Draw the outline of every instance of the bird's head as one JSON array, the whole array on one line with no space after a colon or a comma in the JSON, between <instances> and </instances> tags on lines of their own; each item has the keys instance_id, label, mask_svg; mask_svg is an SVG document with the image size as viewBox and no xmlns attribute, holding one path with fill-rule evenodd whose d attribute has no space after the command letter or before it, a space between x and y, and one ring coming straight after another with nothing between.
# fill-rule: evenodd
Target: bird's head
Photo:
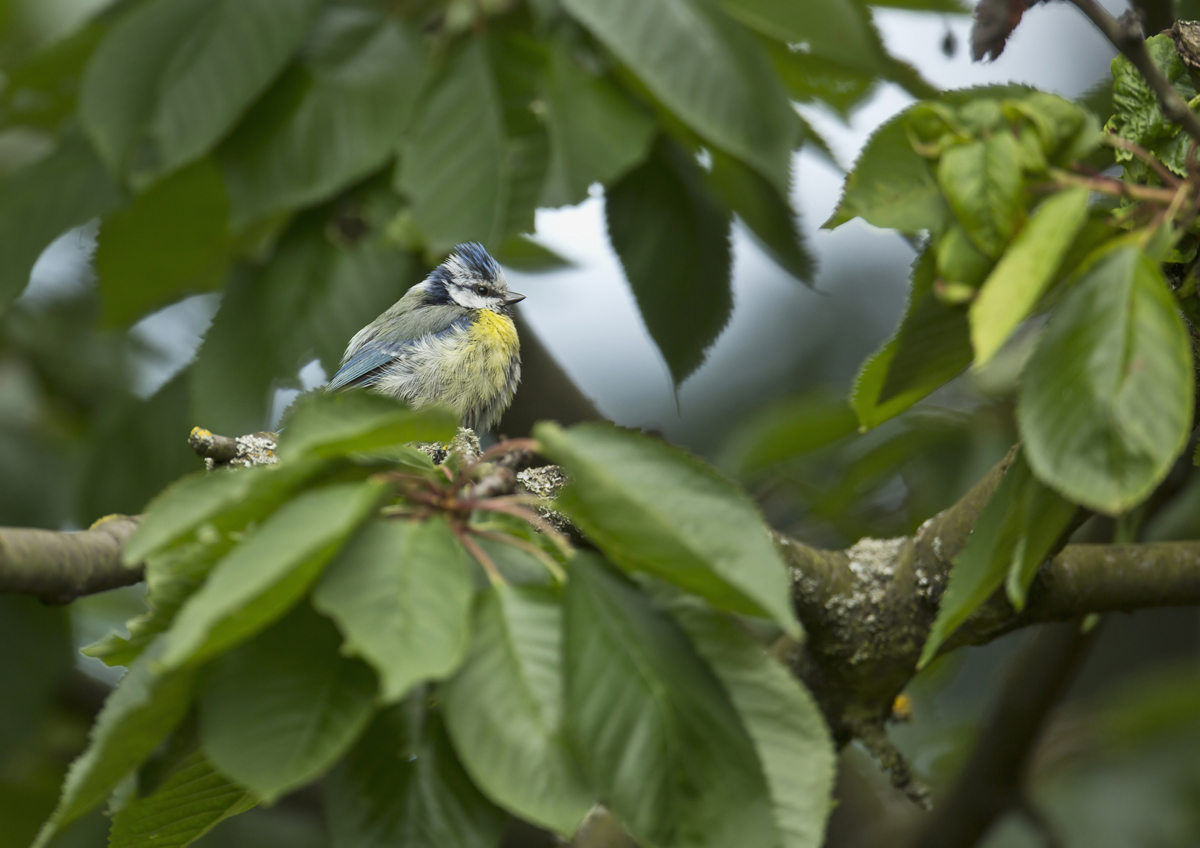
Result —
<instances>
[{"instance_id":1,"label":"bird's head","mask_svg":"<svg viewBox=\"0 0 1200 848\"><path fill-rule=\"evenodd\" d=\"M511 306L526 298L521 294L509 291L503 270L481 245L475 243L459 244L445 261L432 272L425 282L428 301L432 303L453 303L468 309L485 309L507 315Z\"/></svg>"}]
</instances>

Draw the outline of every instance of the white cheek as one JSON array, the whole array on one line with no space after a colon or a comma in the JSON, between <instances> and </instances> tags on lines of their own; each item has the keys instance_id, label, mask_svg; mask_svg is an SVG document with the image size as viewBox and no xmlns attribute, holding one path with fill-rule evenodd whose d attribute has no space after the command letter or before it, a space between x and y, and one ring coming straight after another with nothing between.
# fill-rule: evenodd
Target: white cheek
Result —
<instances>
[{"instance_id":1,"label":"white cheek","mask_svg":"<svg viewBox=\"0 0 1200 848\"><path fill-rule=\"evenodd\" d=\"M450 288L450 293L451 299L461 306L472 309L478 309L485 308L488 304L488 299L475 293L474 291L457 288Z\"/></svg>"}]
</instances>

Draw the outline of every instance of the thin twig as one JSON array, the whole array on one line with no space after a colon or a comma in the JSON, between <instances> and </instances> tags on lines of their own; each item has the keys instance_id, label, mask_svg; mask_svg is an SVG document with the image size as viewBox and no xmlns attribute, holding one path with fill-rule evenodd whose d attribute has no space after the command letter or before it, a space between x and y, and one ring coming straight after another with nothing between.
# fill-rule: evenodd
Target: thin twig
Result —
<instances>
[{"instance_id":1,"label":"thin twig","mask_svg":"<svg viewBox=\"0 0 1200 848\"><path fill-rule=\"evenodd\" d=\"M566 575L560 565L542 549L528 541L507 533L484 530L480 528L467 526L468 531L487 539L513 546L529 554L538 560L550 573L556 582L563 583L566 579Z\"/></svg>"},{"instance_id":2,"label":"thin twig","mask_svg":"<svg viewBox=\"0 0 1200 848\"><path fill-rule=\"evenodd\" d=\"M1139 71L1160 102L1164 115L1172 121L1181 125L1185 132L1195 140L1200 141L1200 117L1193 113L1184 99L1175 89L1154 63L1145 47L1143 33L1136 17L1129 11L1119 19L1115 18L1094 0L1068 0L1087 16L1105 36Z\"/></svg>"},{"instance_id":3,"label":"thin twig","mask_svg":"<svg viewBox=\"0 0 1200 848\"><path fill-rule=\"evenodd\" d=\"M483 568L493 586L507 585L507 581L502 576L495 563L490 557L465 531L461 526L456 523L452 525L456 536L463 545L475 558Z\"/></svg>"},{"instance_id":4,"label":"thin twig","mask_svg":"<svg viewBox=\"0 0 1200 848\"><path fill-rule=\"evenodd\" d=\"M1147 149L1133 142L1127 140L1111 132L1105 132L1102 136L1103 143L1130 153L1144 162L1161 178L1166 185L1176 188L1181 184L1181 180L1174 174L1155 156Z\"/></svg>"},{"instance_id":5,"label":"thin twig","mask_svg":"<svg viewBox=\"0 0 1200 848\"><path fill-rule=\"evenodd\" d=\"M538 529L550 538L553 543L569 558L572 554L570 540L548 521L536 513L515 504L497 503L498 498L478 503L475 507L481 511L491 511L511 515L525 521Z\"/></svg>"}]
</instances>

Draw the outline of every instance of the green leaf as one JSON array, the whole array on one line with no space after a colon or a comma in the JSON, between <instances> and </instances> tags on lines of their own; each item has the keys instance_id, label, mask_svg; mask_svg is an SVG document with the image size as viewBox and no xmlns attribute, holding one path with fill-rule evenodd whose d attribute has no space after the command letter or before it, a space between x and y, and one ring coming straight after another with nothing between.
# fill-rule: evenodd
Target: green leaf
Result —
<instances>
[{"instance_id":1,"label":"green leaf","mask_svg":"<svg viewBox=\"0 0 1200 848\"><path fill-rule=\"evenodd\" d=\"M547 127L551 144L551 157L541 203L551 207L576 204L586 199L592 183L611 184L647 158L657 125L652 116L633 101L609 78L592 74L578 66L566 49L556 43L549 62L545 94Z\"/></svg>"},{"instance_id":2,"label":"green leaf","mask_svg":"<svg viewBox=\"0 0 1200 848\"><path fill-rule=\"evenodd\" d=\"M226 225L228 205L219 170L209 158L182 169L137 197L131 205L103 219L94 259L103 301L104 322L111 326L127 325L184 295L218 288L225 278L233 244Z\"/></svg>"},{"instance_id":3,"label":"green leaf","mask_svg":"<svg viewBox=\"0 0 1200 848\"><path fill-rule=\"evenodd\" d=\"M732 308L730 285L731 255L728 236L729 217L705 187L699 168L669 141L657 144L651 158L608 190L605 209L609 238L620 259L649 332L666 361L675 383L679 384L702 364L707 351L728 322Z\"/></svg>"},{"instance_id":4,"label":"green leaf","mask_svg":"<svg viewBox=\"0 0 1200 848\"><path fill-rule=\"evenodd\" d=\"M1019 612L1024 609L1027 593L1039 567L1068 529L1079 508L1033 476L1023 491L1022 505L1024 513L1021 519L1020 532L1013 550L1013 557L1006 577L1006 593L1014 608Z\"/></svg>"},{"instance_id":5,"label":"green leaf","mask_svg":"<svg viewBox=\"0 0 1200 848\"><path fill-rule=\"evenodd\" d=\"M182 848L202 836L223 820L251 809L258 803L252 793L230 782L213 768L201 751L196 750L183 759L175 770L148 796L133 799L120 809L114 817L108 844L109 848Z\"/></svg>"},{"instance_id":6,"label":"green leaf","mask_svg":"<svg viewBox=\"0 0 1200 848\"><path fill-rule=\"evenodd\" d=\"M197 663L224 651L250 637L281 617L309 588L338 549L379 504L383 491L380 485L370 482L335 484L301 494L276 511L238 545L216 566L205 585L187 600L167 635L162 663L167 669Z\"/></svg>"},{"instance_id":7,"label":"green leaf","mask_svg":"<svg viewBox=\"0 0 1200 848\"><path fill-rule=\"evenodd\" d=\"M0 651L0 678L8 682L0 691L0 715L5 716L0 728L0 761L9 762L12 755L27 745L53 707L54 698L76 667L71 641L71 621L65 609L48 605L31 596L7 594L0 598L0 643L6 647Z\"/></svg>"},{"instance_id":8,"label":"green leaf","mask_svg":"<svg viewBox=\"0 0 1200 848\"><path fill-rule=\"evenodd\" d=\"M319 0L153 0L132 10L115 24L93 56L82 81L79 112L84 127L112 172L131 172L136 182L145 183L203 156L232 129L246 109L277 76L296 49L320 5Z\"/></svg>"},{"instance_id":9,"label":"green leaf","mask_svg":"<svg viewBox=\"0 0 1200 848\"><path fill-rule=\"evenodd\" d=\"M533 274L561 270L573 267L574 263L547 247L525 236L519 235L507 240L492 254L502 266L528 274Z\"/></svg>"},{"instance_id":10,"label":"green leaf","mask_svg":"<svg viewBox=\"0 0 1200 848\"><path fill-rule=\"evenodd\" d=\"M1191 344L1159 265L1127 240L1101 254L1070 289L1055 312L1025 372L1018 403L1018 422L1030 463L1038 477L1075 502L1107 514L1120 514L1141 501L1164 477L1185 444L1191 425L1194 394Z\"/></svg>"},{"instance_id":11,"label":"green leaf","mask_svg":"<svg viewBox=\"0 0 1200 848\"><path fill-rule=\"evenodd\" d=\"M501 99L483 41L475 38L451 57L443 73L426 97L403 148L396 187L410 198L414 219L435 253L444 253L461 241L480 241L487 247L496 244L506 232L505 147L507 140Z\"/></svg>"},{"instance_id":12,"label":"green leaf","mask_svg":"<svg viewBox=\"0 0 1200 848\"><path fill-rule=\"evenodd\" d=\"M852 404L863 430L872 428L898 415L958 374L970 364L972 356L966 310L962 306L945 303L935 295L936 264L934 248L928 246L916 262L908 306L897 333L860 369L852 396Z\"/></svg>"},{"instance_id":13,"label":"green leaf","mask_svg":"<svg viewBox=\"0 0 1200 848\"><path fill-rule=\"evenodd\" d=\"M825 824L831 810L836 761L834 745L819 707L797 678L759 646L733 620L695 603L672 606L671 611L697 652L722 683L750 736L765 775L782 848L819 848L824 844Z\"/></svg>"},{"instance_id":14,"label":"green leaf","mask_svg":"<svg viewBox=\"0 0 1200 848\"><path fill-rule=\"evenodd\" d=\"M1123 56L1116 56L1112 63L1113 86L1112 101L1114 113L1103 129L1154 152L1172 171L1186 177L1186 156L1191 140L1178 124L1167 119L1162 111L1158 98L1135 67ZM1190 101L1197 96L1197 91L1185 65L1179 57L1171 34L1158 34L1146 40L1145 45L1149 57L1185 100ZM1141 182L1148 182L1152 175L1146 164L1126 150L1116 150L1115 161L1124 165L1125 177Z\"/></svg>"},{"instance_id":15,"label":"green leaf","mask_svg":"<svg viewBox=\"0 0 1200 848\"><path fill-rule=\"evenodd\" d=\"M1021 198L1023 184L1018 142L1010 132L998 131L986 138L951 147L940 158L937 171L938 181L957 219L978 248L992 258L998 258L1022 221L1023 209Z\"/></svg>"},{"instance_id":16,"label":"green leaf","mask_svg":"<svg viewBox=\"0 0 1200 848\"><path fill-rule=\"evenodd\" d=\"M0 185L0 312L26 288L34 264L45 248L56 238L73 227L82 225L97 216L109 213L123 202L123 195L105 171L90 144L79 133L67 133L56 149L43 158L9 175Z\"/></svg>"},{"instance_id":17,"label":"green leaf","mask_svg":"<svg viewBox=\"0 0 1200 848\"><path fill-rule=\"evenodd\" d=\"M716 194L740 219L750 231L756 241L779 266L806 284L811 284L816 269L813 257L806 251L797 216L789 204L787 195L781 195L772 184L734 158L717 151L712 151L712 167L707 174L708 182Z\"/></svg>"},{"instance_id":18,"label":"green leaf","mask_svg":"<svg viewBox=\"0 0 1200 848\"><path fill-rule=\"evenodd\" d=\"M938 232L944 229L950 213L929 162L914 150L909 140L906 124L906 113L901 113L878 128L867 141L845 183L842 197L833 214L822 226L827 229L833 229L858 216L873 226L911 233L927 230Z\"/></svg>"},{"instance_id":19,"label":"green leaf","mask_svg":"<svg viewBox=\"0 0 1200 848\"><path fill-rule=\"evenodd\" d=\"M420 36L407 25L382 12L361 7L333 6L323 10L298 58L217 151L230 195L232 223L237 226L277 211L305 206L329 197L338 190L376 170L390 158L411 117L421 88L424 60Z\"/></svg>"},{"instance_id":20,"label":"green leaf","mask_svg":"<svg viewBox=\"0 0 1200 848\"><path fill-rule=\"evenodd\" d=\"M786 196L790 183L791 153L799 141L799 124L783 88L755 39L707 3L684 0L612 0L603 4L585 0L563 0L564 8L624 63L661 102L708 142L749 164Z\"/></svg>"},{"instance_id":21,"label":"green leaf","mask_svg":"<svg viewBox=\"0 0 1200 848\"><path fill-rule=\"evenodd\" d=\"M102 803L122 779L141 764L182 719L190 704L194 672L188 669L164 673L157 671L158 650L154 650L141 658L132 666L107 699L90 733L88 748L72 763L64 782L61 799L53 815L42 829L33 848L43 848L60 829Z\"/></svg>"},{"instance_id":22,"label":"green leaf","mask_svg":"<svg viewBox=\"0 0 1200 848\"><path fill-rule=\"evenodd\" d=\"M675 447L601 423L580 424L567 431L552 423L540 423L534 432L546 454L562 465L571 482L558 498L558 504L614 563L629 571L646 571L703 597L719 609L768 616L793 634L800 631L789 602L788 573L752 500L715 471Z\"/></svg>"},{"instance_id":23,"label":"green leaf","mask_svg":"<svg viewBox=\"0 0 1200 848\"><path fill-rule=\"evenodd\" d=\"M904 9L915 11L951 14L969 14L972 9L961 0L869 0L872 7Z\"/></svg>"},{"instance_id":24,"label":"green leaf","mask_svg":"<svg viewBox=\"0 0 1200 848\"><path fill-rule=\"evenodd\" d=\"M292 492L324 467L323 463L310 461L197 473L180 479L168 487L150 503L137 528L123 550L123 562L133 565L173 545L190 538L198 528L211 522L220 530L226 531L239 528L247 522L261 517L271 511Z\"/></svg>"},{"instance_id":25,"label":"green leaf","mask_svg":"<svg viewBox=\"0 0 1200 848\"><path fill-rule=\"evenodd\" d=\"M220 771L268 803L322 775L352 745L369 722L374 709L376 682L371 669L362 661L340 655L341 637L334 625L303 604L258 637L232 651L215 663L199 702L201 734L205 752Z\"/></svg>"},{"instance_id":26,"label":"green leaf","mask_svg":"<svg viewBox=\"0 0 1200 848\"><path fill-rule=\"evenodd\" d=\"M110 26L100 15L74 32L50 44L14 66L5 67L5 87L0 94L0 127L30 127L55 131L75 112L80 78L88 61Z\"/></svg>"},{"instance_id":27,"label":"green leaf","mask_svg":"<svg viewBox=\"0 0 1200 848\"><path fill-rule=\"evenodd\" d=\"M289 460L304 456L335 457L357 452L365 452L412 442L450 442L456 431L456 418L446 409L435 407L414 410L391 398L368 391L344 391L335 393L315 392L299 401L289 419L285 435L281 440L280 455Z\"/></svg>"},{"instance_id":28,"label":"green leaf","mask_svg":"<svg viewBox=\"0 0 1200 848\"><path fill-rule=\"evenodd\" d=\"M767 40L765 45L776 71L792 99L804 103L819 102L829 107L844 120L874 92L879 81L875 74L847 68L835 61L792 48L783 42Z\"/></svg>"},{"instance_id":29,"label":"green leaf","mask_svg":"<svg viewBox=\"0 0 1200 848\"><path fill-rule=\"evenodd\" d=\"M416 683L444 678L461 664L468 646L473 585L470 559L444 520L432 519L422 522L377 520L367 525L335 559L314 591L313 606L333 619L346 637L344 652L362 657L379 673L382 701L400 701Z\"/></svg>"},{"instance_id":30,"label":"green leaf","mask_svg":"<svg viewBox=\"0 0 1200 848\"><path fill-rule=\"evenodd\" d=\"M677 625L636 588L610 570L597 556L580 551L572 560L565 601L566 714L571 741L584 768L605 803L639 843L654 846L774 846L780 843L766 783L750 736L717 678L692 649Z\"/></svg>"},{"instance_id":31,"label":"green leaf","mask_svg":"<svg viewBox=\"0 0 1200 848\"><path fill-rule=\"evenodd\" d=\"M954 559L946 589L941 599L937 618L926 640L918 665L921 669L935 658L938 650L948 637L1002 585L1013 561L1013 553L1022 529L1021 524L1025 516L1022 506L1025 490L1034 481L1023 456L1019 456L1011 465L977 520L965 546Z\"/></svg>"},{"instance_id":32,"label":"green leaf","mask_svg":"<svg viewBox=\"0 0 1200 848\"><path fill-rule=\"evenodd\" d=\"M820 394L805 394L791 397L771 404L747 417L727 439L720 455L719 467L737 478L744 479L830 444L854 432L857 424L856 415L843 398L835 398Z\"/></svg>"},{"instance_id":33,"label":"green leaf","mask_svg":"<svg viewBox=\"0 0 1200 848\"><path fill-rule=\"evenodd\" d=\"M550 589L527 586L498 586L483 594L478 603L470 653L461 670L441 688L447 729L468 774L492 800L521 817L565 835L571 835L597 799L584 779L563 735L562 609L557 595Z\"/></svg>"},{"instance_id":34,"label":"green leaf","mask_svg":"<svg viewBox=\"0 0 1200 848\"><path fill-rule=\"evenodd\" d=\"M1087 221L1088 190L1080 188L1061 192L1044 201L1024 229L1018 234L980 290L969 312L976 366L981 366L990 360L1020 323L1028 317L1055 276L1075 237Z\"/></svg>"},{"instance_id":35,"label":"green leaf","mask_svg":"<svg viewBox=\"0 0 1200 848\"><path fill-rule=\"evenodd\" d=\"M480 793L463 769L452 748L439 714L426 708L423 699L415 697L408 702L380 712L354 748L325 782L326 813L333 848L494 848L499 843L507 816Z\"/></svg>"}]
</instances>

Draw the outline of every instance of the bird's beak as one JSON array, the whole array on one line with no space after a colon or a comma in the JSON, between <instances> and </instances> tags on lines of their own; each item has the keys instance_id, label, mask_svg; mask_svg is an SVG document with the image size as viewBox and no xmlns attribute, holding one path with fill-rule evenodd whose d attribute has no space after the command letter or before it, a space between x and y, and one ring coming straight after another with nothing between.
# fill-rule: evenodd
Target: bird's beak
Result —
<instances>
[{"instance_id":1,"label":"bird's beak","mask_svg":"<svg viewBox=\"0 0 1200 848\"><path fill-rule=\"evenodd\" d=\"M526 298L526 295L515 292L509 292L505 297L505 301L507 305L513 305L522 301Z\"/></svg>"}]
</instances>

